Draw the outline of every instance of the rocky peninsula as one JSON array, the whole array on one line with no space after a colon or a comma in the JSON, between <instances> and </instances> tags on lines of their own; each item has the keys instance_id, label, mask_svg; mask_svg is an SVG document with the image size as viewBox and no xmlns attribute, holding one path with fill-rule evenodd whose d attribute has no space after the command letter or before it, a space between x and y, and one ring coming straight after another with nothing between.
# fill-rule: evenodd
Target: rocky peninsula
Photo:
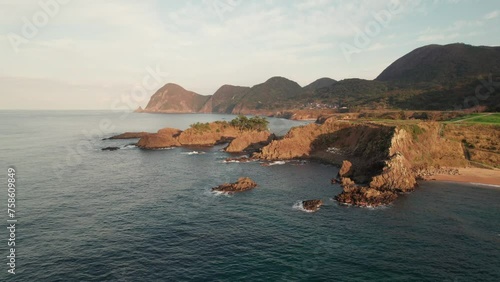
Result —
<instances>
[{"instance_id":1,"label":"rocky peninsula","mask_svg":"<svg viewBox=\"0 0 500 282\"><path fill-rule=\"evenodd\" d=\"M267 121L263 118L255 117L251 119L241 116L230 122L195 123L185 131L169 128L162 129L155 133L125 133L121 137L140 136L137 146L143 149L155 149L182 146L211 146L227 142L225 150L229 152L247 152L250 156L241 160L228 158L227 162L242 162L259 160L264 162L311 159L318 160L339 166L340 170L336 178L332 179L332 184L340 184L342 192L333 198L341 204L360 206L364 207L386 205L397 199L399 194L413 191L417 185L417 179L426 179L435 174L457 175L457 168L463 169L471 165L464 142L450 136L456 128L439 122L418 120L404 121L399 120L378 122L360 119L348 120L334 116L321 119L317 122L303 126L291 128L285 136L278 138L267 130ZM235 189L241 186L237 183L219 186L218 191ZM465 127L461 127L461 134L468 134ZM494 127L493 134L498 134L498 128ZM478 132L478 127L472 127L473 132ZM494 175L500 176L497 170ZM483 132L491 129L486 127Z\"/></svg>"},{"instance_id":2,"label":"rocky peninsula","mask_svg":"<svg viewBox=\"0 0 500 282\"><path fill-rule=\"evenodd\" d=\"M248 118L244 116L239 116L230 122L222 121L218 121L210 123L198 123L192 124L189 128L184 131L173 128L164 128L155 133L137 132L129 132L110 137L105 139L127 139L138 138L137 147L144 149L159 149L184 146L212 146L227 143L228 145L224 150L231 153L244 152L252 153L258 151L275 139L275 135L269 132L267 128L268 122L265 118L258 117Z\"/></svg>"}]
</instances>

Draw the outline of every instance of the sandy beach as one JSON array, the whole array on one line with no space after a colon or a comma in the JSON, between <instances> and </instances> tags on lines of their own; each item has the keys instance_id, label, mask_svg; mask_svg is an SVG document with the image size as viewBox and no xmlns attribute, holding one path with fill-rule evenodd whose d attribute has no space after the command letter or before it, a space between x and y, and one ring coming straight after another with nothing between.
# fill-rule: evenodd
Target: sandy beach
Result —
<instances>
[{"instance_id":1,"label":"sandy beach","mask_svg":"<svg viewBox=\"0 0 500 282\"><path fill-rule=\"evenodd\" d=\"M459 168L459 175L454 175L438 174L431 176L425 178L425 180L446 181L454 182L475 183L485 184L492 185L500 185L500 169L494 169L472 168Z\"/></svg>"}]
</instances>

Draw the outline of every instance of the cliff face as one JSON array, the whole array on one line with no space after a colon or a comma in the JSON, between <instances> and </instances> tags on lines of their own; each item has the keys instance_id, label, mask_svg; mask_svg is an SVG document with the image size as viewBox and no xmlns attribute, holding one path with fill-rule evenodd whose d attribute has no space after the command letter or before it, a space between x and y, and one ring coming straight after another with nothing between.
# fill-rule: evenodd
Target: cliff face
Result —
<instances>
[{"instance_id":1,"label":"cliff face","mask_svg":"<svg viewBox=\"0 0 500 282\"><path fill-rule=\"evenodd\" d=\"M186 90L177 84L169 83L158 90L151 98L143 112L151 112L174 113L192 113L199 112L200 110L210 97L201 95L191 91Z\"/></svg>"},{"instance_id":2,"label":"cliff face","mask_svg":"<svg viewBox=\"0 0 500 282\"><path fill-rule=\"evenodd\" d=\"M332 163L343 164L340 174L344 191L336 198L339 202L364 206L368 205L387 204L397 197L397 193L412 191L416 185L416 179L420 172L436 169L444 166L457 167L463 167L467 165L460 142L443 138L441 134L441 124L434 122L427 122L404 124L378 124L367 122L349 122L327 119L323 125L311 124L302 127L292 128L282 140L274 140L259 153L257 157L270 160L300 158L308 157L321 159Z\"/></svg>"},{"instance_id":3,"label":"cliff face","mask_svg":"<svg viewBox=\"0 0 500 282\"><path fill-rule=\"evenodd\" d=\"M242 133L233 140L231 142L225 149L226 152L235 152L252 151L256 151L260 149L266 145L274 139L274 135L267 131L250 131Z\"/></svg>"},{"instance_id":4,"label":"cliff face","mask_svg":"<svg viewBox=\"0 0 500 282\"><path fill-rule=\"evenodd\" d=\"M156 133L150 133L145 135L141 137L137 144L138 148L149 149L159 149L163 148L181 146L177 138L181 131L177 129L171 128L165 128L160 130Z\"/></svg>"},{"instance_id":5,"label":"cliff face","mask_svg":"<svg viewBox=\"0 0 500 282\"><path fill-rule=\"evenodd\" d=\"M275 140L265 147L259 155L260 158L271 160L284 159L290 159L304 157L311 157L326 160L334 163L338 162L338 158L348 156L352 158L363 158L365 162L371 162L372 159L379 160L382 156L386 155L388 141L386 137L390 130L390 127L367 123L355 123L330 119L320 125L316 124L311 124L304 126L292 128L281 140Z\"/></svg>"}]
</instances>

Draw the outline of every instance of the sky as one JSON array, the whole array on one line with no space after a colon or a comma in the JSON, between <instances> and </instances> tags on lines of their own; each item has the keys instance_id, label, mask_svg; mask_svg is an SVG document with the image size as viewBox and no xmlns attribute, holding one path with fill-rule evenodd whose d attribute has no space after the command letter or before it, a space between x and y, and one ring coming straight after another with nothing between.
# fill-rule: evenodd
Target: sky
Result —
<instances>
[{"instance_id":1,"label":"sky","mask_svg":"<svg viewBox=\"0 0 500 282\"><path fill-rule=\"evenodd\" d=\"M0 0L0 109L132 109L145 105L158 88L167 83L175 83L203 95L211 95L223 84L251 86L261 83L274 76L282 76L295 81L304 86L321 77L328 77L338 80L349 78L373 79L398 58L419 47L430 44L447 44L459 42L474 45L500 46L500 1L496 0L349 0L312 0L308 1L278 0L202 0L196 1L124 0Z\"/></svg>"}]
</instances>

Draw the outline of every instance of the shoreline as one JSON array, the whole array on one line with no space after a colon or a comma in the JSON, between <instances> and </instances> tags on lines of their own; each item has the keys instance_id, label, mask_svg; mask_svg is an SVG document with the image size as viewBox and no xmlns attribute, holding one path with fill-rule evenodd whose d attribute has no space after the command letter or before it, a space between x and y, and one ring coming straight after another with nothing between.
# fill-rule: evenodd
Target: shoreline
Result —
<instances>
[{"instance_id":1,"label":"shoreline","mask_svg":"<svg viewBox=\"0 0 500 282\"><path fill-rule=\"evenodd\" d=\"M470 168L458 168L459 172L459 175L437 174L429 176L423 178L424 181L434 181L447 182L464 183L500 188L500 169L489 169L469 167Z\"/></svg>"}]
</instances>

